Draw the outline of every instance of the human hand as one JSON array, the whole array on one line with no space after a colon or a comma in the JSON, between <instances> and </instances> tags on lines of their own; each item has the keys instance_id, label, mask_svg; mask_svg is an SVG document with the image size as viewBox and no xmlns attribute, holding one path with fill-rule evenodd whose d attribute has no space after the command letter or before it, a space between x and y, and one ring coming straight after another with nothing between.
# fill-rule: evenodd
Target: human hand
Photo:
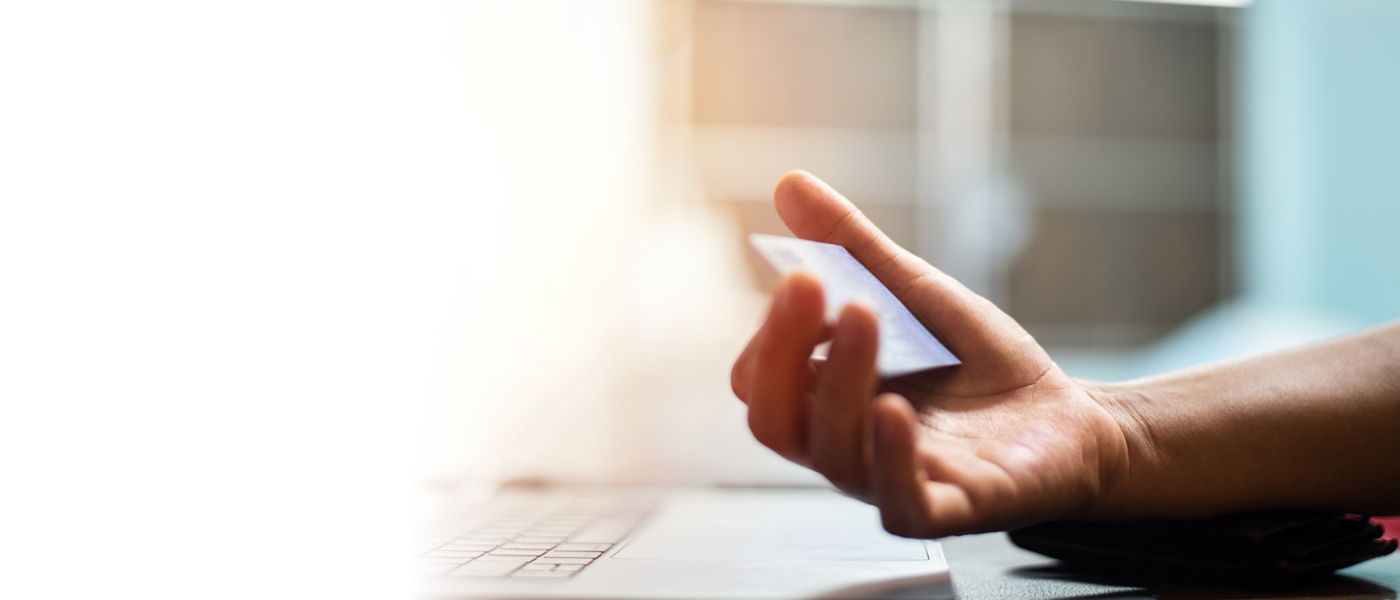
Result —
<instances>
[{"instance_id":1,"label":"human hand","mask_svg":"<svg viewBox=\"0 0 1400 600\"><path fill-rule=\"evenodd\" d=\"M784 279L777 288L768 318L734 365L731 382L736 395L748 405L750 428L760 442L791 460L819 471L843 491L878 505L886 529L902 536L927 538L1004 529L1054 518L1092 516L1107 486L1126 477L1128 452L1124 429L1090 383L1067 377L1022 327L988 301L889 240L850 203L813 176L796 171L783 178L774 194L777 211L797 237L841 245L866 267L958 356L964 364L880 382L874 370L879 325L870 309L855 303L844 308L835 327L825 324L822 288L814 278L800 272ZM814 347L830 338L832 344L826 361L810 359Z\"/></svg>"}]
</instances>

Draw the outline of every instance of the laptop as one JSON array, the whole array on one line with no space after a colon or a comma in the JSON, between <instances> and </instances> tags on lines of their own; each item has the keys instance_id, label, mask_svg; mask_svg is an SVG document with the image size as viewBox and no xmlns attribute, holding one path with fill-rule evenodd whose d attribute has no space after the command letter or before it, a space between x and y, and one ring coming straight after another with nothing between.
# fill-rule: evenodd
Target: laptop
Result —
<instances>
[{"instance_id":1,"label":"laptop","mask_svg":"<svg viewBox=\"0 0 1400 600\"><path fill-rule=\"evenodd\" d=\"M414 562L422 577L424 597L445 599L518 598L640 599L893 598L950 598L952 593L948 567L938 541L903 539L884 532L875 508L826 488L692 488L528 487L505 486L486 498L448 503L421 535Z\"/></svg>"}]
</instances>

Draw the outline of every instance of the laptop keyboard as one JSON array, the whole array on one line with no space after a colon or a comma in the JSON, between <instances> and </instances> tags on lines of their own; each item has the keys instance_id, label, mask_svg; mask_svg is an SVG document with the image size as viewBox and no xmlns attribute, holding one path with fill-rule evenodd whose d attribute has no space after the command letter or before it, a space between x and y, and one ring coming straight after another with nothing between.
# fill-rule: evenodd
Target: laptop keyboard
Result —
<instances>
[{"instance_id":1,"label":"laptop keyboard","mask_svg":"<svg viewBox=\"0 0 1400 600\"><path fill-rule=\"evenodd\" d=\"M429 577L566 579L574 576L608 552L644 519L656 503L656 497L644 494L612 491L583 492L574 490L520 491L503 491L480 503L462 507L419 535L420 544L415 563Z\"/></svg>"}]
</instances>

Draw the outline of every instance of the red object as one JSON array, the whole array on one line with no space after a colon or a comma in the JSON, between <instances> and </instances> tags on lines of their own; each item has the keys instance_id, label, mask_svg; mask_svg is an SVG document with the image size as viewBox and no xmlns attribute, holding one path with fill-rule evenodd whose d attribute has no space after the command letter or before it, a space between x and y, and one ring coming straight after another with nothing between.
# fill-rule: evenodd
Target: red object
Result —
<instances>
[{"instance_id":1,"label":"red object","mask_svg":"<svg viewBox=\"0 0 1400 600\"><path fill-rule=\"evenodd\" d=\"M1383 518L1371 518L1372 522L1382 526L1384 529L1382 540L1400 539L1400 517L1387 517Z\"/></svg>"}]
</instances>

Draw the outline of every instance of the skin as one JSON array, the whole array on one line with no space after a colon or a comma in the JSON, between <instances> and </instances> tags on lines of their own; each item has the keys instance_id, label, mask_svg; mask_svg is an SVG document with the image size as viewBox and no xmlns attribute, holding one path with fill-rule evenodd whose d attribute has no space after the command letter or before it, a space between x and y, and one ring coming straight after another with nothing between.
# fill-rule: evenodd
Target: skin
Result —
<instances>
[{"instance_id":1,"label":"skin","mask_svg":"<svg viewBox=\"0 0 1400 600\"><path fill-rule=\"evenodd\" d=\"M927 538L1005 529L1053 519L1195 518L1254 510L1310 509L1382 514L1400 513L1400 323L1298 350L1214 364L1122 383L1100 383L1068 377L1025 330L994 305L889 240L846 199L808 173L785 175L775 191L776 210L797 237L842 245L890 289L964 364L881 382L874 370L879 326L870 307L848 304L834 327L823 320L823 289L814 277L799 272L779 282L768 317L737 360L730 378L735 394L749 406L749 427L760 442L787 458L821 473L841 490L879 506L885 527L894 534ZM811 359L815 345L832 341L827 360Z\"/></svg>"}]
</instances>

